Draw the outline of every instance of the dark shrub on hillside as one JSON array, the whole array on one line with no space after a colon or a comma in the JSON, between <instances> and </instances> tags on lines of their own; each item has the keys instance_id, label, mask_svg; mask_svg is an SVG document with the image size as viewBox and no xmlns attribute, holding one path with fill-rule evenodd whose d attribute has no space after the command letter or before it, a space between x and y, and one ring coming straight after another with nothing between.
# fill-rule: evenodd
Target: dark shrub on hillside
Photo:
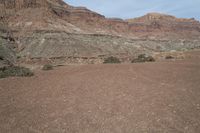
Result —
<instances>
[{"instance_id":1,"label":"dark shrub on hillside","mask_svg":"<svg viewBox=\"0 0 200 133\"><path fill-rule=\"evenodd\" d=\"M142 54L138 55L139 60L140 59L143 59L147 57L145 54Z\"/></svg>"},{"instance_id":2,"label":"dark shrub on hillside","mask_svg":"<svg viewBox=\"0 0 200 133\"><path fill-rule=\"evenodd\" d=\"M169 55L164 58L166 59L174 59L174 57L170 55Z\"/></svg>"},{"instance_id":3,"label":"dark shrub on hillside","mask_svg":"<svg viewBox=\"0 0 200 133\"><path fill-rule=\"evenodd\" d=\"M114 57L110 56L112 57L109 57L105 59L104 60L104 64L109 63L121 63L121 62L118 58Z\"/></svg>"},{"instance_id":4,"label":"dark shrub on hillside","mask_svg":"<svg viewBox=\"0 0 200 133\"><path fill-rule=\"evenodd\" d=\"M151 56L147 56L144 54L139 55L135 60L134 58L132 61L132 63L136 63L149 62L155 62L155 59Z\"/></svg>"},{"instance_id":5,"label":"dark shrub on hillside","mask_svg":"<svg viewBox=\"0 0 200 133\"><path fill-rule=\"evenodd\" d=\"M16 66L8 66L10 67L6 67L0 68L0 78L4 78L14 76L29 77L34 75L32 71L30 69L22 67Z\"/></svg>"},{"instance_id":6,"label":"dark shrub on hillside","mask_svg":"<svg viewBox=\"0 0 200 133\"><path fill-rule=\"evenodd\" d=\"M148 56L147 58L146 56L146 62L155 62L155 60L152 56Z\"/></svg>"},{"instance_id":7,"label":"dark shrub on hillside","mask_svg":"<svg viewBox=\"0 0 200 133\"><path fill-rule=\"evenodd\" d=\"M49 70L53 70L53 66L49 64L47 64L43 66L42 70L48 71Z\"/></svg>"},{"instance_id":8,"label":"dark shrub on hillside","mask_svg":"<svg viewBox=\"0 0 200 133\"><path fill-rule=\"evenodd\" d=\"M1 56L0 55L0 60L4 60L5 59Z\"/></svg>"}]
</instances>

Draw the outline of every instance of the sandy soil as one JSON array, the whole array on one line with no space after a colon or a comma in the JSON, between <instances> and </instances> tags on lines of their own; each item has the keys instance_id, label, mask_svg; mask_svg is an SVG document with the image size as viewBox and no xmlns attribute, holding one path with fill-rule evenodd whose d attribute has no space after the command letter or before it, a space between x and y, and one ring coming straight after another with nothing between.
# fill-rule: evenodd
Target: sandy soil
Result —
<instances>
[{"instance_id":1,"label":"sandy soil","mask_svg":"<svg viewBox=\"0 0 200 133\"><path fill-rule=\"evenodd\" d=\"M137 64L97 65L69 66L57 68L55 70L46 72L42 71L38 71L34 77L28 78L9 78L0 80L0 132L3 133L200 133L200 59L181 61Z\"/></svg>"}]
</instances>

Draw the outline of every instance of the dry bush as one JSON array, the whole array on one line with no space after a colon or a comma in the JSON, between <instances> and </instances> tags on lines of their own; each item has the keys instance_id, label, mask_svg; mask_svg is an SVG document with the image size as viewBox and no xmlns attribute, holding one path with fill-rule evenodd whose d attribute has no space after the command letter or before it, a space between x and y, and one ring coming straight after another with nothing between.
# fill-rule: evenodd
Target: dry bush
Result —
<instances>
[{"instance_id":1,"label":"dry bush","mask_svg":"<svg viewBox=\"0 0 200 133\"><path fill-rule=\"evenodd\" d=\"M149 62L155 62L155 60L152 56L148 56L144 54L140 54L137 58L132 60L132 63L136 63Z\"/></svg>"},{"instance_id":2,"label":"dry bush","mask_svg":"<svg viewBox=\"0 0 200 133\"><path fill-rule=\"evenodd\" d=\"M42 70L48 71L49 70L53 70L53 66L49 64L47 64L43 66Z\"/></svg>"},{"instance_id":3,"label":"dry bush","mask_svg":"<svg viewBox=\"0 0 200 133\"><path fill-rule=\"evenodd\" d=\"M35 74L29 69L24 67L14 66L6 66L8 67L4 67L0 68L0 78L13 77L13 76L28 77L32 76Z\"/></svg>"},{"instance_id":4,"label":"dry bush","mask_svg":"<svg viewBox=\"0 0 200 133\"><path fill-rule=\"evenodd\" d=\"M111 63L121 63L121 61L116 57L110 56L112 57L109 57L105 59L104 60L104 64Z\"/></svg>"}]
</instances>

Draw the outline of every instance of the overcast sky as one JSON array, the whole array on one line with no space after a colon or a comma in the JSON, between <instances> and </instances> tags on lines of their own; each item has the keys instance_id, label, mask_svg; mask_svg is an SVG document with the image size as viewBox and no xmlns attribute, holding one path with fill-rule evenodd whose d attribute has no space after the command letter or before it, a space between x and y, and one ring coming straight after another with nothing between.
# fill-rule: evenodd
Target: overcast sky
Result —
<instances>
[{"instance_id":1,"label":"overcast sky","mask_svg":"<svg viewBox=\"0 0 200 133\"><path fill-rule=\"evenodd\" d=\"M173 15L178 17L187 18L195 18L199 20L200 20L200 0L64 0L69 4L75 6L84 6L103 15L107 17L114 17L126 19L127 18L131 18L138 17L150 12L158 12Z\"/></svg>"}]
</instances>

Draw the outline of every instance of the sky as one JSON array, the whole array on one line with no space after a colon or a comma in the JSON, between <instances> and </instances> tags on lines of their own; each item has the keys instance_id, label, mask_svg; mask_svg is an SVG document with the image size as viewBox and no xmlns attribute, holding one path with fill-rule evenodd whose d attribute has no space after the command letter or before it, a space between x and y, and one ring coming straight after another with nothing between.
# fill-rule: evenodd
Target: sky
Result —
<instances>
[{"instance_id":1,"label":"sky","mask_svg":"<svg viewBox=\"0 0 200 133\"><path fill-rule=\"evenodd\" d=\"M82 6L86 7L91 10L99 13L105 16L106 17L127 19L128 18L132 18L139 17L151 12L157 12L172 15L181 18L194 18L198 20L200 20L200 0L63 0L67 3L74 6Z\"/></svg>"}]
</instances>

